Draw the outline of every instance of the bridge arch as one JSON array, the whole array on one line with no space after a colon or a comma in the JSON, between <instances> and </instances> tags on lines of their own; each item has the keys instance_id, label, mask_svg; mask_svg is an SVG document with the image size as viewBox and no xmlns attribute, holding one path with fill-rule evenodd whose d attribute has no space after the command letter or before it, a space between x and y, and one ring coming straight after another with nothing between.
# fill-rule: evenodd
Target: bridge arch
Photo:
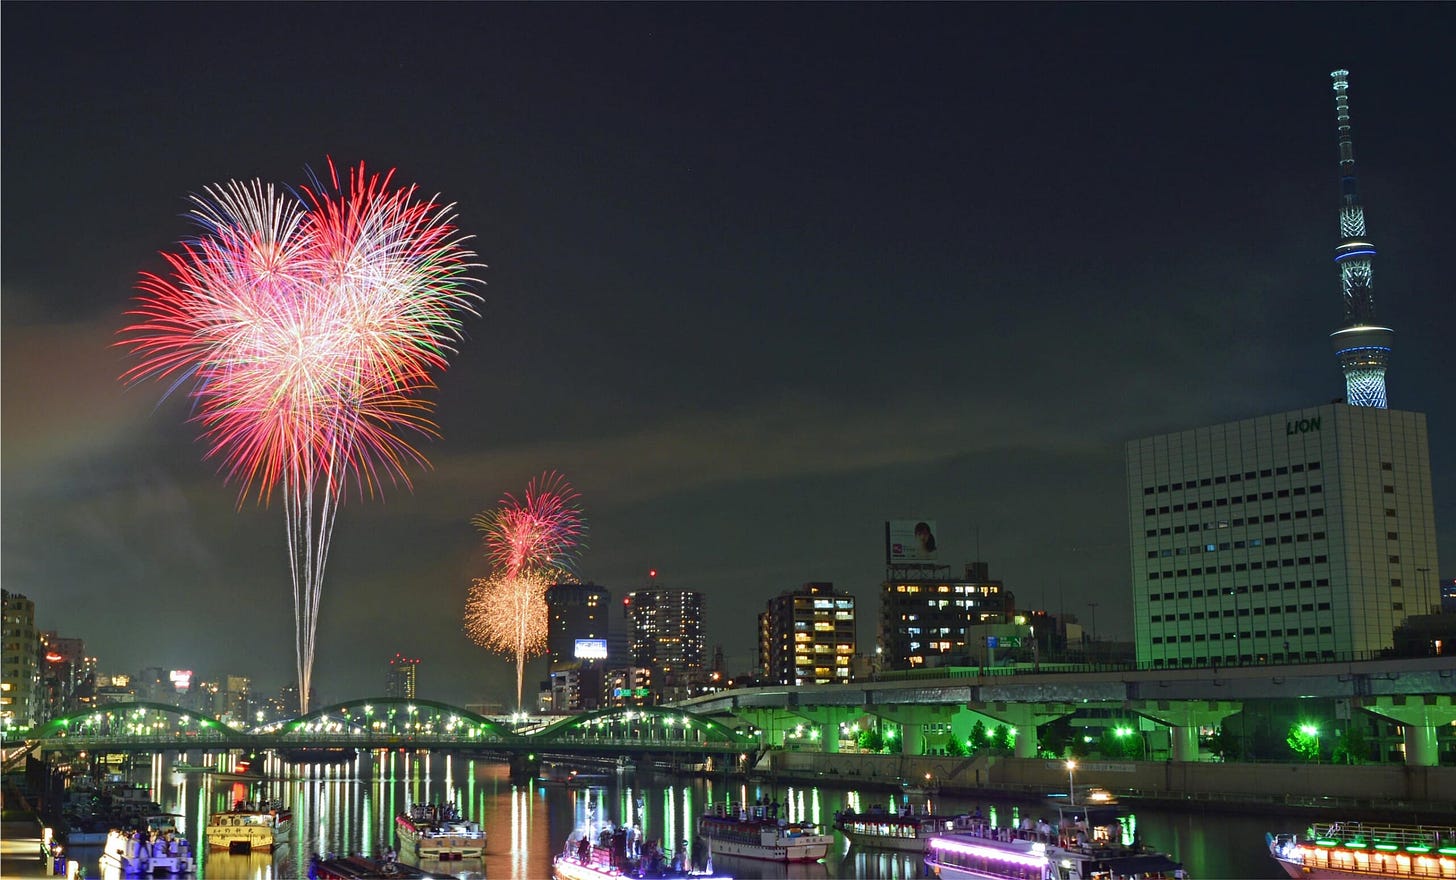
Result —
<instances>
[{"instance_id":1,"label":"bridge arch","mask_svg":"<svg viewBox=\"0 0 1456 880\"><path fill-rule=\"evenodd\" d=\"M321 735L343 738L357 737L363 742L376 741L382 738L424 741L480 742L484 744L520 740L510 729L484 716L443 702L421 699L410 700L396 697L378 697L352 700L320 708L306 715L269 724L258 729L257 733L267 735L273 743L288 744L316 739Z\"/></svg>"},{"instance_id":2,"label":"bridge arch","mask_svg":"<svg viewBox=\"0 0 1456 880\"><path fill-rule=\"evenodd\" d=\"M556 722L533 735L531 739L545 746L555 743L563 745L616 745L627 744L720 750L734 750L756 747L756 742L742 735L715 719L679 709L663 707L637 707L633 708L610 708L581 714Z\"/></svg>"},{"instance_id":3,"label":"bridge arch","mask_svg":"<svg viewBox=\"0 0 1456 880\"><path fill-rule=\"evenodd\" d=\"M57 744L69 740L77 742L108 742L119 743L161 740L184 744L194 743L199 747L231 747L252 737L241 729L234 729L215 718L178 706L147 702L129 702L108 705L50 720L29 733L27 738L45 744Z\"/></svg>"}]
</instances>

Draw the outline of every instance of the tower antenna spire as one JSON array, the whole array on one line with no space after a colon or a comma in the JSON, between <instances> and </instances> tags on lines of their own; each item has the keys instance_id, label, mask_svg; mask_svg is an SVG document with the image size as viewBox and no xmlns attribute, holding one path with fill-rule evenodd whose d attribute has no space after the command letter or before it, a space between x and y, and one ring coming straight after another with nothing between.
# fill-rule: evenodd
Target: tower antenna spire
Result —
<instances>
[{"instance_id":1,"label":"tower antenna spire","mask_svg":"<svg viewBox=\"0 0 1456 880\"><path fill-rule=\"evenodd\" d=\"M1394 330L1376 324L1372 287L1372 259L1377 253L1366 233L1364 216L1357 185L1348 92L1348 71L1342 69L1331 72L1336 99L1340 177L1340 243L1336 246L1334 260L1340 272L1343 307L1343 325L1330 336L1345 377L1347 404L1354 406L1387 407L1385 372L1393 342Z\"/></svg>"}]
</instances>

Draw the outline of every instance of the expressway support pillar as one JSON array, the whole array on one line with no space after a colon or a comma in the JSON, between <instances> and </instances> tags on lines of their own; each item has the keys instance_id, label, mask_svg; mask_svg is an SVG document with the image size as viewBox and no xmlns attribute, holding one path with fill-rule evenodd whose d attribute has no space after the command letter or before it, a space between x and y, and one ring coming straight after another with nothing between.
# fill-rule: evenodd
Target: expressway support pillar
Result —
<instances>
[{"instance_id":1,"label":"expressway support pillar","mask_svg":"<svg viewBox=\"0 0 1456 880\"><path fill-rule=\"evenodd\" d=\"M1055 702L1033 703L1009 702L973 702L967 704L967 708L1002 724L1008 725L1015 731L1014 756L1018 758L1036 758L1038 747L1037 730L1039 726L1075 712L1078 707L1072 704Z\"/></svg>"},{"instance_id":2,"label":"expressway support pillar","mask_svg":"<svg viewBox=\"0 0 1456 880\"><path fill-rule=\"evenodd\" d=\"M822 752L835 755L840 752L843 733L843 725L863 714L863 709L837 706L796 708L797 714L814 725L813 729L817 731L817 743Z\"/></svg>"},{"instance_id":3,"label":"expressway support pillar","mask_svg":"<svg viewBox=\"0 0 1456 880\"><path fill-rule=\"evenodd\" d=\"M960 710L957 705L916 705L894 704L873 707L872 712L879 717L892 722L899 727L900 753L907 756L917 756L925 754L927 745L926 728L929 724L944 723L949 730L954 715Z\"/></svg>"},{"instance_id":4,"label":"expressway support pillar","mask_svg":"<svg viewBox=\"0 0 1456 880\"><path fill-rule=\"evenodd\" d=\"M1175 762L1197 762L1200 758L1198 738L1200 727L1220 725L1224 719L1241 711L1242 704L1234 701L1206 700L1172 701L1142 700L1127 702L1126 708L1140 715L1166 725L1170 728L1171 750L1171 760Z\"/></svg>"},{"instance_id":5,"label":"expressway support pillar","mask_svg":"<svg viewBox=\"0 0 1456 880\"><path fill-rule=\"evenodd\" d=\"M1423 695L1385 695L1366 698L1360 707L1376 715L1396 721L1402 725L1406 765L1411 766L1435 766L1438 761L1436 735L1437 727L1456 723L1456 703L1450 695L1427 694Z\"/></svg>"}]
</instances>

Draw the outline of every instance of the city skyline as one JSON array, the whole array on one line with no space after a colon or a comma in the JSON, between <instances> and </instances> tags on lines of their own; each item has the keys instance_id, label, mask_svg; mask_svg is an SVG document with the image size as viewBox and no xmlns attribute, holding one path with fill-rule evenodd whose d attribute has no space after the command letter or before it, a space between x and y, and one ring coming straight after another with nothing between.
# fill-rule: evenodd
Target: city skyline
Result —
<instances>
[{"instance_id":1,"label":"city skyline","mask_svg":"<svg viewBox=\"0 0 1456 880\"><path fill-rule=\"evenodd\" d=\"M39 627L82 639L110 672L150 666L239 669L270 693L292 678L291 611L279 511L242 504L203 458L183 401L116 381L131 363L114 344L138 276L186 234L186 194L234 177L294 181L326 159L391 168L455 208L484 264L484 299L433 399L442 439L422 446L434 468L410 473L416 489L343 505L322 597L316 687L343 697L378 689L381 663L396 652L422 659L422 691L461 705L513 692L510 662L471 644L460 621L471 579L489 572L470 517L544 470L571 478L592 531L578 573L621 596L656 583L704 593L707 645L724 644L731 673L753 668L757 617L771 597L817 580L860 598L859 644L871 646L886 519L937 520L941 562L987 561L1020 605L1085 615L1095 601L1100 637L1132 637L1123 447L1127 439L1324 404L1344 391L1327 335L1340 319L1337 137L1329 72L1347 68L1362 199L1379 253L1379 318L1399 335L1387 376L1391 408L1428 414L1441 572L1456 564L1456 449L1442 344L1456 320L1443 252L1456 230L1445 154L1456 124L1439 108L1456 83L1443 48L1456 16L1448 6L1354 6L1365 26L1353 37L1329 7L908 7L566 7L294 8L284 20L257 7L6 7L4 13L3 580L36 602ZM289 46L302 32L331 38L260 65L230 46Z\"/></svg>"}]
</instances>

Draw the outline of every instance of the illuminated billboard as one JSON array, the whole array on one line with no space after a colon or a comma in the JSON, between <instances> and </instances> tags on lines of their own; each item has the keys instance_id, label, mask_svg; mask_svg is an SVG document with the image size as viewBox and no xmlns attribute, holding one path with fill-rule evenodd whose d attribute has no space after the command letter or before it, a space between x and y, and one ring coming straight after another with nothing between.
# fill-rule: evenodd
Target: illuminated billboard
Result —
<instances>
[{"instance_id":1,"label":"illuminated billboard","mask_svg":"<svg viewBox=\"0 0 1456 880\"><path fill-rule=\"evenodd\" d=\"M938 531L936 522L932 520L909 519L886 521L886 563L891 565L902 563L934 563L937 559L937 539Z\"/></svg>"},{"instance_id":2,"label":"illuminated billboard","mask_svg":"<svg viewBox=\"0 0 1456 880\"><path fill-rule=\"evenodd\" d=\"M603 639L575 639L574 658L585 660L603 660L608 658L607 641Z\"/></svg>"},{"instance_id":3,"label":"illuminated billboard","mask_svg":"<svg viewBox=\"0 0 1456 880\"><path fill-rule=\"evenodd\" d=\"M183 692L189 689L193 673L191 670L171 670L169 673L169 679L176 691Z\"/></svg>"}]
</instances>

